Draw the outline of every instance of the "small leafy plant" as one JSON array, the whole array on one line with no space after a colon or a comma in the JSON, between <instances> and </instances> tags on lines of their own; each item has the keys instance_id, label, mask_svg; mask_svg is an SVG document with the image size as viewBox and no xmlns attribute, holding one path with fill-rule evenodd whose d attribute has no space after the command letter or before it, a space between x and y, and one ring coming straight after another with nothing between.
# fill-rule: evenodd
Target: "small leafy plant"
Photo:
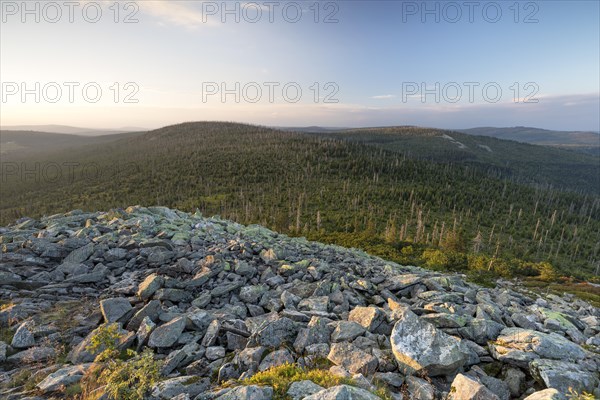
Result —
<instances>
[{"instance_id":1,"label":"small leafy plant","mask_svg":"<svg viewBox=\"0 0 600 400\"><path fill-rule=\"evenodd\" d=\"M160 362L154 359L154 353L148 348L139 354L131 349L121 352L117 348L118 343L122 337L117 323L102 326L92 338L86 349L94 354L100 351L95 360L97 366L91 370L84 379L83 386L84 392L93 393L102 387L104 392L110 399L119 400L142 400L149 391L160 379Z\"/></svg>"}]
</instances>

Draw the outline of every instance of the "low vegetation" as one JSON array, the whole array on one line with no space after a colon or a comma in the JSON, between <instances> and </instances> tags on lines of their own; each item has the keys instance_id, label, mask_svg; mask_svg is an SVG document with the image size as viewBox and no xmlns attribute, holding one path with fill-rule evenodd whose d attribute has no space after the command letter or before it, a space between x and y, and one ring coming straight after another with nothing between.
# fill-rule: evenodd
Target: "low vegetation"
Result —
<instances>
[{"instance_id":1,"label":"low vegetation","mask_svg":"<svg viewBox=\"0 0 600 400\"><path fill-rule=\"evenodd\" d=\"M255 374L251 377L240 382L241 384L248 385L271 386L273 389L273 400L289 400L290 398L286 393L292 383L300 381L309 380L316 384L325 388L341 385L347 385L356 386L356 382L350 378L346 378L335 375L326 369L309 369L303 368L295 364L284 364ZM385 400L390 399L389 395L383 388L378 388L376 394Z\"/></svg>"},{"instance_id":2,"label":"low vegetation","mask_svg":"<svg viewBox=\"0 0 600 400\"><path fill-rule=\"evenodd\" d=\"M150 390L160 379L160 362L155 360L153 351L147 347L140 354L130 349L122 352L117 349L116 344L121 337L118 324L114 323L102 326L92 338L87 350L94 353L104 349L95 359L95 363L78 385L69 388L76 398L83 400L92 400L99 397L104 393L112 400L143 400Z\"/></svg>"}]
</instances>

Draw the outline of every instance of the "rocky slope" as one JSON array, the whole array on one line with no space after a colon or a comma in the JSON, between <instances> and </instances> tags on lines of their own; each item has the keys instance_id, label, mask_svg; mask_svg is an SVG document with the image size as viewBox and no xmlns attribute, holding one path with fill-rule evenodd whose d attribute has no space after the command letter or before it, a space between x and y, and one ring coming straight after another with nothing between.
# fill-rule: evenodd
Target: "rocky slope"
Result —
<instances>
[{"instance_id":1,"label":"rocky slope","mask_svg":"<svg viewBox=\"0 0 600 400\"><path fill-rule=\"evenodd\" d=\"M159 207L131 207L126 210L92 213L75 211L36 220L24 219L0 230L2 253L0 265L0 397L8 399L67 398L72 387L88 374L99 351L89 346L107 324L119 324L117 347L122 350L150 348L160 363L161 380L144 395L153 399L270 399L279 396L272 387L248 384L247 378L287 363L307 369L328 368L331 376L348 376L347 384L322 387L308 380L293 382L286 390L289 399L378 399L374 392L396 399L559 399L571 392L600 393L600 310L574 298L551 296L540 298L514 289L511 282L500 282L497 288L486 289L467 282L459 275L446 275L410 266L401 266L357 251L283 236L259 226L248 226Z\"/></svg>"}]
</instances>

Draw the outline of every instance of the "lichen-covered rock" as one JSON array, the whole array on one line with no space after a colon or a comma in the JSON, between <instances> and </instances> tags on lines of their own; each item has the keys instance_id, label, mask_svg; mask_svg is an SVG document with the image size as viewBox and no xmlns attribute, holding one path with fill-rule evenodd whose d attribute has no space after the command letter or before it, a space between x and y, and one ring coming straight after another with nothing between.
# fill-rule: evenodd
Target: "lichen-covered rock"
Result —
<instances>
[{"instance_id":1,"label":"lichen-covered rock","mask_svg":"<svg viewBox=\"0 0 600 400\"><path fill-rule=\"evenodd\" d=\"M421 320L410 310L406 309L398 311L399 320L395 324L390 337L393 352L398 362L401 372L405 374L413 374L419 372L425 372L430 376L449 374L457 370L465 364L466 358L461 348L459 340L439 330L429 323Z\"/></svg>"},{"instance_id":2,"label":"lichen-covered rock","mask_svg":"<svg viewBox=\"0 0 600 400\"><path fill-rule=\"evenodd\" d=\"M539 358L543 358L565 360L577 360L585 358L585 351L578 345L561 336L553 333L549 334L520 328L505 328L495 342L490 342L490 350L493 357L500 361L518 366L522 368L528 368L531 361Z\"/></svg>"},{"instance_id":3,"label":"lichen-covered rock","mask_svg":"<svg viewBox=\"0 0 600 400\"><path fill-rule=\"evenodd\" d=\"M376 371L378 364L377 358L349 343L342 342L332 344L329 354L327 358L332 362L346 369L352 373L361 373L364 375L371 375Z\"/></svg>"}]
</instances>

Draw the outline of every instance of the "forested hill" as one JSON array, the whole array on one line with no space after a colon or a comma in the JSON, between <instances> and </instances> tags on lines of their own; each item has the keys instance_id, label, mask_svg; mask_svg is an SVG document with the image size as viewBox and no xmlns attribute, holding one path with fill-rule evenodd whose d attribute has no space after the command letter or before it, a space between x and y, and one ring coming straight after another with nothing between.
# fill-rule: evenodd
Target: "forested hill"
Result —
<instances>
[{"instance_id":1,"label":"forested hill","mask_svg":"<svg viewBox=\"0 0 600 400\"><path fill-rule=\"evenodd\" d=\"M192 211L198 208L205 215L218 215L243 223L259 223L286 233L362 248L397 261L426 264L431 267L511 276L517 274L538 274L558 269L560 273L593 279L599 257L600 201L598 196L531 187L489 175L487 171L458 163L441 163L407 157L399 152L354 142L280 131L267 128L231 123L200 122L176 125L139 135L23 159L25 167L40 163L38 175L5 174L0 209L3 225L24 215L34 217L73 209L96 210L127 206L131 204L161 205ZM44 165L75 165L73 171L63 170L61 176L43 176ZM431 137L439 143L452 142L448 139Z\"/></svg>"},{"instance_id":2,"label":"forested hill","mask_svg":"<svg viewBox=\"0 0 600 400\"><path fill-rule=\"evenodd\" d=\"M466 129L460 129L457 131L473 135L478 135L495 137L500 139L511 140L534 144L544 145L576 150L586 152L593 154L600 155L600 136L599 132L587 131L559 131L528 127L519 126L517 127L506 127L502 128L492 127L481 127Z\"/></svg>"},{"instance_id":3,"label":"forested hill","mask_svg":"<svg viewBox=\"0 0 600 400\"><path fill-rule=\"evenodd\" d=\"M468 165L501 178L509 178L518 182L533 184L550 185L556 188L600 194L600 157L553 147L535 145L485 136L477 136L453 131L407 126L395 127L367 128L330 131L312 132L313 135L346 140L368 144L399 152L407 156L430 160L437 162Z\"/></svg>"}]
</instances>

